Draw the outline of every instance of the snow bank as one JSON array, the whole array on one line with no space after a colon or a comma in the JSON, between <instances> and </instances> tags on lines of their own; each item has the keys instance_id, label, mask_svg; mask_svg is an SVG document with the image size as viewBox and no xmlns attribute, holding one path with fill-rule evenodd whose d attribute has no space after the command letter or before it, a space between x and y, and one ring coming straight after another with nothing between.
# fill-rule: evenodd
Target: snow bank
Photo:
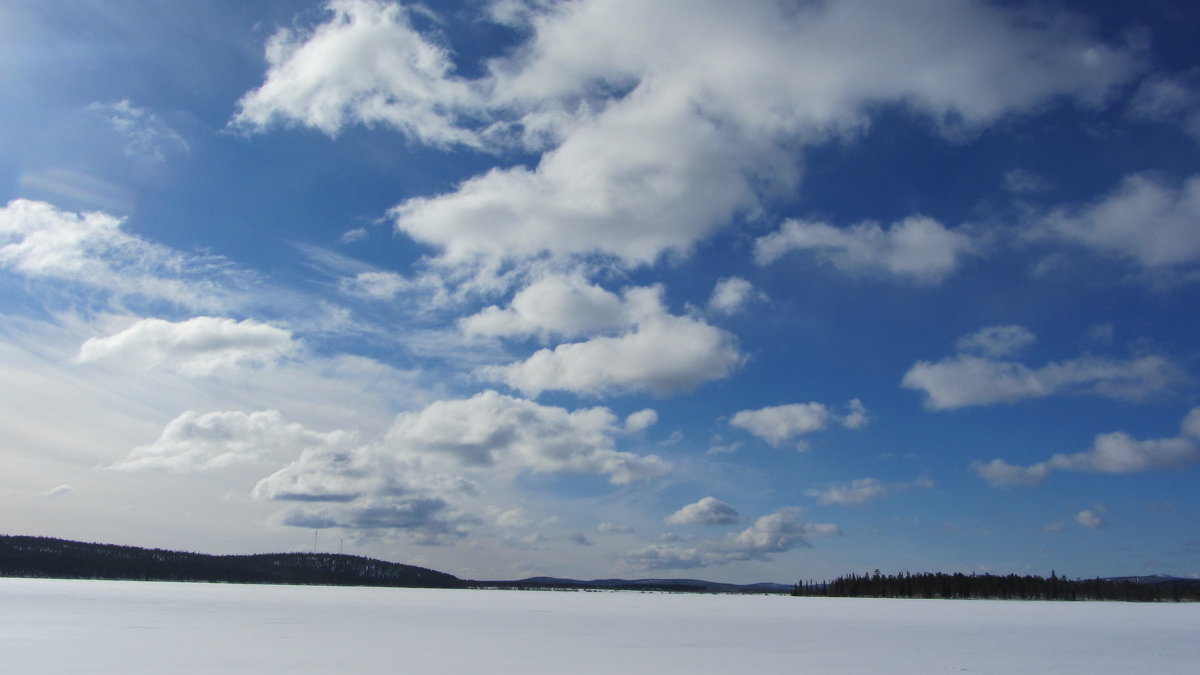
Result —
<instances>
[{"instance_id":1,"label":"snow bank","mask_svg":"<svg viewBox=\"0 0 1200 675\"><path fill-rule=\"evenodd\" d=\"M891 600L606 592L541 592L356 588L49 580L0 579L0 652L6 672L237 673L654 673L923 673L946 672L1031 673L1194 673L1200 658L1200 604L1067 603L1011 601Z\"/></svg>"}]
</instances>

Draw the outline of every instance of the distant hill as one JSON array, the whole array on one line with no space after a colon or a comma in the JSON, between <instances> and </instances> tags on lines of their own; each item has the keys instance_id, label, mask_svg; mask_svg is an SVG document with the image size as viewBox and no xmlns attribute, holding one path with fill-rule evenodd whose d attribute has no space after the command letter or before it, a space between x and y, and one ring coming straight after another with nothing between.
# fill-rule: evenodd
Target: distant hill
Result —
<instances>
[{"instance_id":1,"label":"distant hill","mask_svg":"<svg viewBox=\"0 0 1200 675\"><path fill-rule=\"evenodd\" d=\"M466 584L449 574L414 566L349 555L331 554L287 553L248 555L214 555L81 542L41 537L0 535L0 576L19 577L247 583L459 588Z\"/></svg>"}]
</instances>

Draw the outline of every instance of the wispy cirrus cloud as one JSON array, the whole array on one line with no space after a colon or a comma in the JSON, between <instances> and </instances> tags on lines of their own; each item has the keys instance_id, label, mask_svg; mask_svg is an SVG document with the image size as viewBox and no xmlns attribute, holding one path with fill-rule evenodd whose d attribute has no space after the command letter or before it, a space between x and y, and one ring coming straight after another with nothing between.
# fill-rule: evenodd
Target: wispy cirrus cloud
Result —
<instances>
[{"instance_id":1,"label":"wispy cirrus cloud","mask_svg":"<svg viewBox=\"0 0 1200 675\"><path fill-rule=\"evenodd\" d=\"M135 297L171 302L184 307L202 310L226 309L238 294L232 289L247 286L252 275L235 269L225 260L217 257L182 253L126 232L123 228L124 220L101 212L77 213L61 210L46 202L18 199L0 209L0 267L33 279L44 279L74 283L109 293L116 299Z\"/></svg>"}]
</instances>

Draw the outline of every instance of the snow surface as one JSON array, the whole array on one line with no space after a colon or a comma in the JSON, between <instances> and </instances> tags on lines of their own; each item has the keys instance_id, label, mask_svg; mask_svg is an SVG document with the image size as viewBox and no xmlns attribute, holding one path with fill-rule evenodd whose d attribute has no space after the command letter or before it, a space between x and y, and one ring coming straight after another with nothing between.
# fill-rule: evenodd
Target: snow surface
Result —
<instances>
[{"instance_id":1,"label":"snow surface","mask_svg":"<svg viewBox=\"0 0 1200 675\"><path fill-rule=\"evenodd\" d=\"M846 599L621 592L557 592L399 589L53 580L0 579L0 670L16 673L118 672L123 673L496 673L952 673L1196 673L1200 658L1200 604Z\"/></svg>"}]
</instances>

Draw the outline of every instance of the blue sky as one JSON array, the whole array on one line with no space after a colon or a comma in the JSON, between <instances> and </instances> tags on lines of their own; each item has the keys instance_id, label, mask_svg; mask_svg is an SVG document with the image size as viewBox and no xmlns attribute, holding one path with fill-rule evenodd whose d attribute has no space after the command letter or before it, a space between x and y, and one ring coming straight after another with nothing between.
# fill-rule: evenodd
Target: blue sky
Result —
<instances>
[{"instance_id":1,"label":"blue sky","mask_svg":"<svg viewBox=\"0 0 1200 675\"><path fill-rule=\"evenodd\" d=\"M1200 13L1185 3L931 2L456 2L405 5L379 1L170 3L128 0L58 3L17 0L0 5L0 369L3 373L0 497L7 532L213 552L299 551L316 547L413 562L471 578L690 576L745 582L829 577L863 569L1200 575L1194 464L1200 462L1200 292L1200 56L1192 38Z\"/></svg>"}]
</instances>

